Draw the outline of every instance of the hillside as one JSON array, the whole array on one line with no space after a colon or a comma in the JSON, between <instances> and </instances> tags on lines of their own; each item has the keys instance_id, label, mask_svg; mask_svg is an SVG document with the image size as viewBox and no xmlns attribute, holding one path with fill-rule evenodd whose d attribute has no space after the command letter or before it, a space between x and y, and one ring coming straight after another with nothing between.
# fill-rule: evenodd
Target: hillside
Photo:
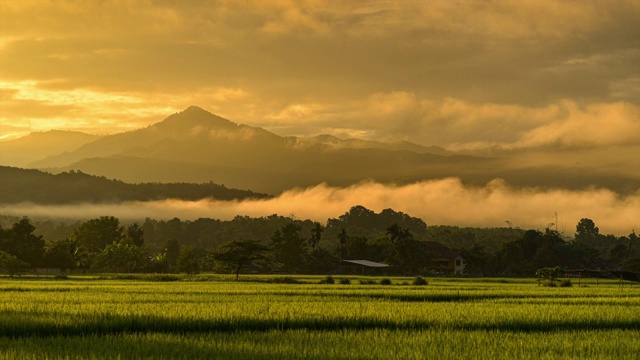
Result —
<instances>
[{"instance_id":1,"label":"hillside","mask_svg":"<svg viewBox=\"0 0 640 360\"><path fill-rule=\"evenodd\" d=\"M24 167L33 162L43 158L61 154L65 152L73 151L84 145L94 141L100 138L99 136L91 135L80 132L52 130L44 132L34 132L24 137L0 142L0 165Z\"/></svg>"},{"instance_id":2,"label":"hillside","mask_svg":"<svg viewBox=\"0 0 640 360\"><path fill-rule=\"evenodd\" d=\"M608 188L620 193L637 191L637 173L626 168L604 168L609 160L563 150L541 152L533 157L515 152L511 154L503 152L494 157L467 155L451 152L438 147L427 147L407 142L389 143L356 139L341 139L328 135L309 137L283 137L261 128L237 124L208 112L198 107L192 106L153 125L141 129L103 137L69 152L48 157L32 163L33 167L53 173L66 172L74 170L133 183L146 182L211 182L273 194L277 194L292 188L313 186L323 182L335 186L347 186L366 180L388 183L406 183L448 177L457 177L467 184L481 185L500 177L515 186L580 189L591 186Z\"/></svg>"},{"instance_id":3,"label":"hillside","mask_svg":"<svg viewBox=\"0 0 640 360\"><path fill-rule=\"evenodd\" d=\"M225 186L211 183L196 184L178 183L151 183L131 184L116 180L111 180L104 177L93 176L80 172L66 172L54 175L36 170L30 170L10 167L0 166L0 204L10 204L26 202L31 202L41 204L104 203L130 201L144 201L170 199L193 200L207 199L228 200L238 200L250 198L267 198L268 195L249 191L225 188Z\"/></svg>"}]
</instances>

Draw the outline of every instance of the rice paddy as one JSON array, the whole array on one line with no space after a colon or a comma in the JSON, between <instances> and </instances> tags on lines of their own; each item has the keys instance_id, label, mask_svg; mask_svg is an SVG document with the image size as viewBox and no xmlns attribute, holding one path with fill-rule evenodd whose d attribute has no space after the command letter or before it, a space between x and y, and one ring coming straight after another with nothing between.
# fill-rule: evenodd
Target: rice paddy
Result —
<instances>
[{"instance_id":1,"label":"rice paddy","mask_svg":"<svg viewBox=\"0 0 640 360\"><path fill-rule=\"evenodd\" d=\"M354 276L350 284L318 284L320 277L294 277L291 284L271 283L274 278L266 276L245 277L244 281L236 282L225 276L204 276L169 282L99 278L80 276L61 281L44 278L0 279L0 358L41 359L91 358L242 359L413 359L436 358L493 359L497 358L548 359L566 358L639 359L640 352L640 285L621 285L612 281L582 281L581 285L568 288L543 288L530 279L429 279L428 286L411 286L409 278L392 278L392 285L362 284Z\"/></svg>"}]
</instances>

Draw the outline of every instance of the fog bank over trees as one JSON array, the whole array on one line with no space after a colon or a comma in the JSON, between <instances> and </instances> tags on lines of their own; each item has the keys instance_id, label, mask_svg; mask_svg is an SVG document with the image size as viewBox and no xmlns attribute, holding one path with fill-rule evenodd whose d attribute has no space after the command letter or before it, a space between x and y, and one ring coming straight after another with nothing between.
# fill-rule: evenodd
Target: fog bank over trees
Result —
<instances>
[{"instance_id":1,"label":"fog bank over trees","mask_svg":"<svg viewBox=\"0 0 640 360\"><path fill-rule=\"evenodd\" d=\"M640 229L640 192L622 196L606 189L565 190L561 189L544 190L533 188L517 189L497 179L482 187L465 186L459 179L449 178L405 185L388 185L372 182L366 182L345 188L331 187L324 184L304 189L294 189L272 198L255 200L229 201L202 200L198 201L169 200L110 204L40 205L26 203L3 206L2 214L20 216L88 219L110 213L121 219L141 221L148 217L168 220L176 217L187 220L202 218L212 218L230 220L238 215L260 217L276 214L294 214L298 218L305 218L321 222L341 214L356 203L378 212L390 208L411 214L432 224L450 225L464 227L503 227L508 220L516 227L542 230L557 220L553 227L562 233L570 233L573 225L584 217L597 219L601 231L619 236L627 235L632 229Z\"/></svg>"}]
</instances>

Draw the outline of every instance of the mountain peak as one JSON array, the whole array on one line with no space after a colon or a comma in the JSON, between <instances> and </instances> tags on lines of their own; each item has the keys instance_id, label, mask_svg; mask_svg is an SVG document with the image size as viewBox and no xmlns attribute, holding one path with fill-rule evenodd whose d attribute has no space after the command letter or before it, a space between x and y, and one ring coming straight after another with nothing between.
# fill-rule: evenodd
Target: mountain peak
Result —
<instances>
[{"instance_id":1,"label":"mountain peak","mask_svg":"<svg viewBox=\"0 0 640 360\"><path fill-rule=\"evenodd\" d=\"M168 117L163 121L154 125L156 127L169 129L170 127L174 131L189 129L194 127L211 128L215 128L224 127L222 128L238 127L235 123L216 115L197 106L192 105L180 112L174 114Z\"/></svg>"},{"instance_id":2,"label":"mountain peak","mask_svg":"<svg viewBox=\"0 0 640 360\"><path fill-rule=\"evenodd\" d=\"M190 106L181 112L182 113L204 113L211 114L211 113L205 110L200 107L193 105Z\"/></svg>"}]
</instances>

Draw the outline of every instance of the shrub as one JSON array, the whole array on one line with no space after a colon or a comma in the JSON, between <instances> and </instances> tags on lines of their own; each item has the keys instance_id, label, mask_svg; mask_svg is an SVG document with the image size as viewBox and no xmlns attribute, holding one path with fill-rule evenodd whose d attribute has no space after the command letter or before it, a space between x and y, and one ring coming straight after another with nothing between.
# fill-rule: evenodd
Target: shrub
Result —
<instances>
[{"instance_id":1,"label":"shrub","mask_svg":"<svg viewBox=\"0 0 640 360\"><path fill-rule=\"evenodd\" d=\"M571 279L563 279L559 281L558 286L561 287L570 287L572 286Z\"/></svg>"},{"instance_id":2,"label":"shrub","mask_svg":"<svg viewBox=\"0 0 640 360\"><path fill-rule=\"evenodd\" d=\"M335 282L335 281L332 276L328 275L330 276L326 276L326 278L320 281L320 284L334 284Z\"/></svg>"},{"instance_id":3,"label":"shrub","mask_svg":"<svg viewBox=\"0 0 640 360\"><path fill-rule=\"evenodd\" d=\"M342 278L339 280L340 284L344 284L346 285L351 284L351 280L348 278Z\"/></svg>"},{"instance_id":4,"label":"shrub","mask_svg":"<svg viewBox=\"0 0 640 360\"><path fill-rule=\"evenodd\" d=\"M423 278L419 276L414 279L412 284L417 286L421 286L428 285L428 281Z\"/></svg>"},{"instance_id":5,"label":"shrub","mask_svg":"<svg viewBox=\"0 0 640 360\"><path fill-rule=\"evenodd\" d=\"M386 278L380 280L380 285L391 285L392 283L390 279Z\"/></svg>"},{"instance_id":6,"label":"shrub","mask_svg":"<svg viewBox=\"0 0 640 360\"><path fill-rule=\"evenodd\" d=\"M554 281L550 280L544 280L541 284L541 286L546 287L556 287L556 283Z\"/></svg>"},{"instance_id":7,"label":"shrub","mask_svg":"<svg viewBox=\"0 0 640 360\"><path fill-rule=\"evenodd\" d=\"M18 274L26 272L29 267L29 264L19 259L15 256L0 250L0 269L11 277L13 277Z\"/></svg>"}]
</instances>

